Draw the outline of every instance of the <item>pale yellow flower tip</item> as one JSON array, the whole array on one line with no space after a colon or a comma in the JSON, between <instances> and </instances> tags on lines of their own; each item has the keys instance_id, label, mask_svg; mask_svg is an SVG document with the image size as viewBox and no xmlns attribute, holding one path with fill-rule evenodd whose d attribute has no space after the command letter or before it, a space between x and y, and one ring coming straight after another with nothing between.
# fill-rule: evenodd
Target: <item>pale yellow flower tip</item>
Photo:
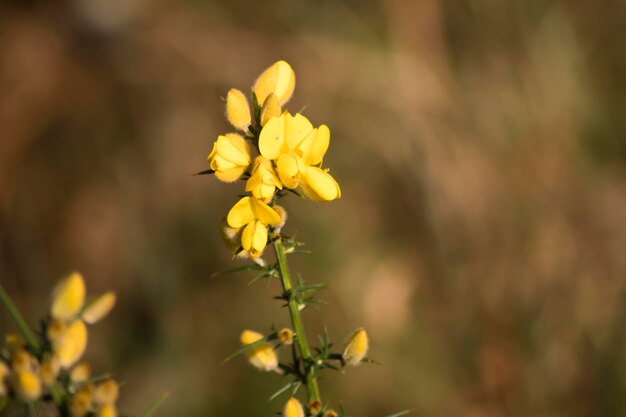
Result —
<instances>
[{"instance_id":1,"label":"pale yellow flower tip","mask_svg":"<svg viewBox=\"0 0 626 417\"><path fill-rule=\"evenodd\" d=\"M85 294L85 285L84 280L81 274L77 272L73 272L67 277L62 280L56 287L53 293L53 299L51 313L54 318L64 320L68 320L74 317L80 310L84 304Z\"/></svg>"},{"instance_id":2,"label":"pale yellow flower tip","mask_svg":"<svg viewBox=\"0 0 626 417\"><path fill-rule=\"evenodd\" d=\"M261 117L261 126L263 126L270 120L274 117L280 116L281 112L281 107L275 94L273 93L267 97L262 107L261 114L260 119Z\"/></svg>"},{"instance_id":3,"label":"pale yellow flower tip","mask_svg":"<svg viewBox=\"0 0 626 417\"><path fill-rule=\"evenodd\" d=\"M234 89L229 90L226 99L226 115L229 122L236 128L243 131L247 129L251 122L251 116L249 104L244 94L240 90Z\"/></svg>"},{"instance_id":4,"label":"pale yellow flower tip","mask_svg":"<svg viewBox=\"0 0 626 417\"><path fill-rule=\"evenodd\" d=\"M97 417L117 417L117 411L115 406L113 405L104 405L97 411L96 416Z\"/></svg>"},{"instance_id":5,"label":"pale yellow flower tip","mask_svg":"<svg viewBox=\"0 0 626 417\"><path fill-rule=\"evenodd\" d=\"M55 353L58 357L60 366L66 369L70 367L80 359L86 349L88 336L85 322L78 320L69 325L64 333L58 340L55 345Z\"/></svg>"},{"instance_id":6,"label":"pale yellow flower tip","mask_svg":"<svg viewBox=\"0 0 626 417\"><path fill-rule=\"evenodd\" d=\"M8 366L4 361L0 360L0 398L4 397L7 395L8 391L5 381L9 375L10 371Z\"/></svg>"},{"instance_id":7,"label":"pale yellow flower tip","mask_svg":"<svg viewBox=\"0 0 626 417\"><path fill-rule=\"evenodd\" d=\"M358 365L366 355L369 347L369 342L367 333L364 328L357 328L352 334L346 346L342 355L346 365L353 366Z\"/></svg>"},{"instance_id":8,"label":"pale yellow flower tip","mask_svg":"<svg viewBox=\"0 0 626 417\"><path fill-rule=\"evenodd\" d=\"M236 133L229 133L224 135L220 135L215 143L212 151L208 157L211 169L215 171L216 177L222 181L227 182L232 182L238 179L248 168L251 162L251 155L249 146L245 139Z\"/></svg>"},{"instance_id":9,"label":"pale yellow flower tip","mask_svg":"<svg viewBox=\"0 0 626 417\"><path fill-rule=\"evenodd\" d=\"M80 362L71 369L70 376L70 380L74 383L79 383L85 381L89 378L91 374L91 370L89 364L86 362Z\"/></svg>"},{"instance_id":10,"label":"pale yellow flower tip","mask_svg":"<svg viewBox=\"0 0 626 417\"><path fill-rule=\"evenodd\" d=\"M287 402L284 407L283 412L283 417L304 417L304 410L301 403L294 397L291 397Z\"/></svg>"},{"instance_id":11,"label":"pale yellow flower tip","mask_svg":"<svg viewBox=\"0 0 626 417\"><path fill-rule=\"evenodd\" d=\"M93 324L97 322L106 316L112 310L115 305L116 301L116 294L112 292L108 292L103 294L87 306L84 310L82 314L82 320L89 324Z\"/></svg>"},{"instance_id":12,"label":"pale yellow flower tip","mask_svg":"<svg viewBox=\"0 0 626 417\"><path fill-rule=\"evenodd\" d=\"M38 374L32 371L21 370L14 373L12 379L12 385L18 398L24 402L29 402L37 400L42 395L42 385Z\"/></svg>"},{"instance_id":13,"label":"pale yellow flower tip","mask_svg":"<svg viewBox=\"0 0 626 417\"><path fill-rule=\"evenodd\" d=\"M286 62L281 60L275 63L264 71L255 82L253 89L256 95L258 103L264 103L267 97L273 93L276 95L278 102L282 107L292 96L295 86L295 74L290 65Z\"/></svg>"},{"instance_id":14,"label":"pale yellow flower tip","mask_svg":"<svg viewBox=\"0 0 626 417\"><path fill-rule=\"evenodd\" d=\"M93 399L97 404L104 405L113 405L117 400L119 393L119 385L113 380L111 379L99 384L96 388L93 394Z\"/></svg>"},{"instance_id":15,"label":"pale yellow flower tip","mask_svg":"<svg viewBox=\"0 0 626 417\"><path fill-rule=\"evenodd\" d=\"M273 371L278 369L278 358L272 346L268 342L263 342L256 346L247 350L246 354L250 363L258 369L266 371ZM263 334L249 330L245 330L240 337L241 341L244 346L254 343L263 338Z\"/></svg>"}]
</instances>

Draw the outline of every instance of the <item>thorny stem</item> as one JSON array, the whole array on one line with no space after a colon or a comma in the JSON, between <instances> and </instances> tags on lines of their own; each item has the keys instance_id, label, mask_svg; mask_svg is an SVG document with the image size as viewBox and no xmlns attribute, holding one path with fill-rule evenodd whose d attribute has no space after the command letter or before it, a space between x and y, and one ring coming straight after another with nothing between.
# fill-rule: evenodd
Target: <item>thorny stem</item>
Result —
<instances>
[{"instance_id":1,"label":"thorny stem","mask_svg":"<svg viewBox=\"0 0 626 417\"><path fill-rule=\"evenodd\" d=\"M286 297L292 323L296 336L296 341L302 360L304 368L308 398L309 402L314 400L321 401L316 374L316 370L305 333L298 303L293 293L293 287L291 279L284 246L281 239L277 238L273 244L278 264L282 287Z\"/></svg>"}]
</instances>

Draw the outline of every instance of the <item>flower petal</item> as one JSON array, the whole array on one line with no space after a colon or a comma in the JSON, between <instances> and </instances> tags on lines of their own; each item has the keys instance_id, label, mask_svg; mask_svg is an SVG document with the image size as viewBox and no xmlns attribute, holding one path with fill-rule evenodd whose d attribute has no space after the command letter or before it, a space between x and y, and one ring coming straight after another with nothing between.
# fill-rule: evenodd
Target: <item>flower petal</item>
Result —
<instances>
[{"instance_id":1,"label":"flower petal","mask_svg":"<svg viewBox=\"0 0 626 417\"><path fill-rule=\"evenodd\" d=\"M259 142L259 151L263 157L270 160L274 160L278 158L280 154L285 152L288 150L285 142L285 120L286 114L281 115L281 116L270 119L265 125L260 133Z\"/></svg>"},{"instance_id":2,"label":"flower petal","mask_svg":"<svg viewBox=\"0 0 626 417\"><path fill-rule=\"evenodd\" d=\"M303 190L308 197L316 201L330 201L335 199L341 197L340 187L333 177L325 171L316 167L307 167L306 171L303 176L303 180L301 184Z\"/></svg>"},{"instance_id":3,"label":"flower petal","mask_svg":"<svg viewBox=\"0 0 626 417\"><path fill-rule=\"evenodd\" d=\"M303 139L313 131L313 126L307 118L301 114L296 114L294 117L287 113L284 118L285 122L285 139L290 150L296 149Z\"/></svg>"},{"instance_id":4,"label":"flower petal","mask_svg":"<svg viewBox=\"0 0 626 417\"><path fill-rule=\"evenodd\" d=\"M64 279L58 284L53 293L53 299L51 311L52 316L57 319L66 320L70 319L78 313L83 306L86 292L84 280L80 273L74 272Z\"/></svg>"},{"instance_id":5,"label":"flower petal","mask_svg":"<svg viewBox=\"0 0 626 417\"><path fill-rule=\"evenodd\" d=\"M284 105L292 96L295 86L295 74L290 65L286 62L281 60L275 63L264 71L255 82L253 89L257 97L258 103L264 103L266 99L273 92L276 96L280 105Z\"/></svg>"},{"instance_id":6,"label":"flower petal","mask_svg":"<svg viewBox=\"0 0 626 417\"><path fill-rule=\"evenodd\" d=\"M250 223L255 220L250 200L251 200L251 197L243 197L232 207L227 216L227 222L229 226L235 228L239 228L245 225Z\"/></svg>"},{"instance_id":7,"label":"flower petal","mask_svg":"<svg viewBox=\"0 0 626 417\"><path fill-rule=\"evenodd\" d=\"M240 130L246 130L251 122L251 116L249 104L244 94L239 90L233 88L228 91L226 102L226 115L229 122L236 128Z\"/></svg>"},{"instance_id":8,"label":"flower petal","mask_svg":"<svg viewBox=\"0 0 626 417\"><path fill-rule=\"evenodd\" d=\"M272 225L280 223L281 220L279 215L269 206L262 201L255 198L251 198L250 200L252 208L254 215L254 219L259 221L265 225Z\"/></svg>"},{"instance_id":9,"label":"flower petal","mask_svg":"<svg viewBox=\"0 0 626 417\"><path fill-rule=\"evenodd\" d=\"M308 135L304 139L299 145L298 148L302 153L303 162L307 165L316 165L320 164L329 146L330 132L326 125L321 125L319 128L315 129Z\"/></svg>"}]
</instances>

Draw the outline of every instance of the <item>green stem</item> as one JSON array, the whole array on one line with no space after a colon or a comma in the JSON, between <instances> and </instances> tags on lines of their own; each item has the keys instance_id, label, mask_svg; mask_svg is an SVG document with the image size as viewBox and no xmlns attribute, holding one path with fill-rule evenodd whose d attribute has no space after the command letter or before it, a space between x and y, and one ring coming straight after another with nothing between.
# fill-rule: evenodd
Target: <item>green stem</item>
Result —
<instances>
[{"instance_id":1,"label":"green stem","mask_svg":"<svg viewBox=\"0 0 626 417\"><path fill-rule=\"evenodd\" d=\"M2 286L0 284L0 300L4 305L15 322L20 332L28 344L35 353L39 354L41 348L37 339L25 321L17 308Z\"/></svg>"},{"instance_id":2,"label":"green stem","mask_svg":"<svg viewBox=\"0 0 626 417\"><path fill-rule=\"evenodd\" d=\"M274 248L278 264L282 286L285 293L288 299L287 301L292 323L296 336L296 342L302 358L306 380L306 385L309 402L314 400L321 401L314 363L305 333L298 303L293 293L293 287L287 262L285 249L280 238L277 238L274 242Z\"/></svg>"}]
</instances>

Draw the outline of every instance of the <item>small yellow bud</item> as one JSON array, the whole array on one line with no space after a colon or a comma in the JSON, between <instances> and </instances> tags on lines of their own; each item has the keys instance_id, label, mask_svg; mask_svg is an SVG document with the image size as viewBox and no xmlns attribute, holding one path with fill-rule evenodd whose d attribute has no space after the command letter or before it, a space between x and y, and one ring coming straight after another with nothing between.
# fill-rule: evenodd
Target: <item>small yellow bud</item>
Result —
<instances>
[{"instance_id":1,"label":"small yellow bud","mask_svg":"<svg viewBox=\"0 0 626 417\"><path fill-rule=\"evenodd\" d=\"M95 403L102 405L113 405L117 400L119 393L119 385L114 380L110 379L97 385L93 394L93 399Z\"/></svg>"},{"instance_id":2,"label":"small yellow bud","mask_svg":"<svg viewBox=\"0 0 626 417\"><path fill-rule=\"evenodd\" d=\"M117 417L117 411L114 405L104 405L97 411L96 416L97 417Z\"/></svg>"},{"instance_id":3,"label":"small yellow bud","mask_svg":"<svg viewBox=\"0 0 626 417\"><path fill-rule=\"evenodd\" d=\"M255 367L261 370L268 371L278 370L278 358L272 346L268 342L263 342L256 346L247 350L246 354L250 363ZM244 346L254 343L263 338L263 334L249 330L245 330L241 335L240 339Z\"/></svg>"},{"instance_id":4,"label":"small yellow bud","mask_svg":"<svg viewBox=\"0 0 626 417\"><path fill-rule=\"evenodd\" d=\"M44 359L41 364L40 371L41 378L43 383L47 386L52 385L55 381L60 369L58 358L56 356L52 356Z\"/></svg>"},{"instance_id":5,"label":"small yellow bud","mask_svg":"<svg viewBox=\"0 0 626 417\"><path fill-rule=\"evenodd\" d=\"M304 412L303 408L301 404L295 397L291 397L287 402L284 407L283 412L283 417L304 417Z\"/></svg>"},{"instance_id":6,"label":"small yellow bud","mask_svg":"<svg viewBox=\"0 0 626 417\"><path fill-rule=\"evenodd\" d=\"M82 314L82 318L85 322L89 324L93 324L97 322L107 315L108 315L115 305L116 301L116 294L112 292L108 292L103 294L87 306L84 310Z\"/></svg>"},{"instance_id":7,"label":"small yellow bud","mask_svg":"<svg viewBox=\"0 0 626 417\"><path fill-rule=\"evenodd\" d=\"M7 347L10 354L12 355L17 351L25 347L25 342L23 338L19 334L15 333L10 333L5 336L5 343Z\"/></svg>"},{"instance_id":8,"label":"small yellow bud","mask_svg":"<svg viewBox=\"0 0 626 417\"><path fill-rule=\"evenodd\" d=\"M318 400L311 400L307 406L307 407L312 415L316 415L321 411L322 407L322 403Z\"/></svg>"},{"instance_id":9,"label":"small yellow bud","mask_svg":"<svg viewBox=\"0 0 626 417\"><path fill-rule=\"evenodd\" d=\"M291 98L295 87L295 74L290 65L286 62L281 60L275 63L264 71L255 82L253 89L257 97L258 103L265 103L266 98L273 93L275 94L279 104L282 106Z\"/></svg>"},{"instance_id":10,"label":"small yellow bud","mask_svg":"<svg viewBox=\"0 0 626 417\"><path fill-rule=\"evenodd\" d=\"M47 325L46 331L46 335L49 341L54 345L58 343L64 335L68 327L66 322L61 320L53 320Z\"/></svg>"},{"instance_id":11,"label":"small yellow bud","mask_svg":"<svg viewBox=\"0 0 626 417\"><path fill-rule=\"evenodd\" d=\"M92 398L92 387L85 387L79 391L73 396L69 402L69 409L71 417L82 417L86 416L90 409Z\"/></svg>"},{"instance_id":12,"label":"small yellow bud","mask_svg":"<svg viewBox=\"0 0 626 417\"><path fill-rule=\"evenodd\" d=\"M226 102L226 115L229 122L236 128L243 131L247 129L251 122L251 116L249 104L244 94L239 90L233 88L228 91Z\"/></svg>"},{"instance_id":13,"label":"small yellow bud","mask_svg":"<svg viewBox=\"0 0 626 417\"><path fill-rule=\"evenodd\" d=\"M268 121L274 117L281 115L281 107L275 94L271 93L267 98L264 103L262 107L260 118L261 118L261 126L264 126Z\"/></svg>"},{"instance_id":14,"label":"small yellow bud","mask_svg":"<svg viewBox=\"0 0 626 417\"><path fill-rule=\"evenodd\" d=\"M284 328L278 331L278 338L281 344L284 345L291 345L293 342L293 337L294 335L292 330L288 328Z\"/></svg>"},{"instance_id":15,"label":"small yellow bud","mask_svg":"<svg viewBox=\"0 0 626 417\"><path fill-rule=\"evenodd\" d=\"M37 360L34 356L24 349L19 349L12 357L12 367L13 371L20 371L37 372L39 369L39 364Z\"/></svg>"},{"instance_id":16,"label":"small yellow bud","mask_svg":"<svg viewBox=\"0 0 626 417\"><path fill-rule=\"evenodd\" d=\"M211 169L215 171L217 178L224 182L232 182L241 177L248 168L251 162L251 155L249 146L245 139L239 135L234 133L228 133L219 136L215 143L212 151L208 157Z\"/></svg>"},{"instance_id":17,"label":"small yellow bud","mask_svg":"<svg viewBox=\"0 0 626 417\"><path fill-rule=\"evenodd\" d=\"M338 417L338 413L334 410L333 409L329 409L324 413L324 417Z\"/></svg>"},{"instance_id":18,"label":"small yellow bud","mask_svg":"<svg viewBox=\"0 0 626 417\"><path fill-rule=\"evenodd\" d=\"M24 402L29 402L37 400L41 395L42 392L41 381L38 374L32 371L19 370L13 373L12 381L12 385L18 398L19 399Z\"/></svg>"},{"instance_id":19,"label":"small yellow bud","mask_svg":"<svg viewBox=\"0 0 626 417\"><path fill-rule=\"evenodd\" d=\"M91 371L89 364L86 362L80 362L73 367L70 373L70 380L74 383L79 383L85 381L90 377Z\"/></svg>"},{"instance_id":20,"label":"small yellow bud","mask_svg":"<svg viewBox=\"0 0 626 417\"><path fill-rule=\"evenodd\" d=\"M86 349L88 337L87 329L85 324L82 320L77 320L68 326L67 329L55 345L54 348L61 367L66 369L70 367L80 359Z\"/></svg>"},{"instance_id":21,"label":"small yellow bud","mask_svg":"<svg viewBox=\"0 0 626 417\"><path fill-rule=\"evenodd\" d=\"M10 373L9 367L7 365L4 361L0 360L0 398L4 397L7 395L8 391L6 383L6 379L7 379Z\"/></svg>"},{"instance_id":22,"label":"small yellow bud","mask_svg":"<svg viewBox=\"0 0 626 417\"><path fill-rule=\"evenodd\" d=\"M356 366L361 362L367 353L369 346L368 334L364 328L357 328L352 334L347 344L346 345L342 356L346 364L350 366Z\"/></svg>"},{"instance_id":23,"label":"small yellow bud","mask_svg":"<svg viewBox=\"0 0 626 417\"><path fill-rule=\"evenodd\" d=\"M54 318L64 320L68 320L77 315L83 305L85 296L85 284L82 276L79 272L74 272L64 279L58 284L53 292L53 299L51 313Z\"/></svg>"}]
</instances>

